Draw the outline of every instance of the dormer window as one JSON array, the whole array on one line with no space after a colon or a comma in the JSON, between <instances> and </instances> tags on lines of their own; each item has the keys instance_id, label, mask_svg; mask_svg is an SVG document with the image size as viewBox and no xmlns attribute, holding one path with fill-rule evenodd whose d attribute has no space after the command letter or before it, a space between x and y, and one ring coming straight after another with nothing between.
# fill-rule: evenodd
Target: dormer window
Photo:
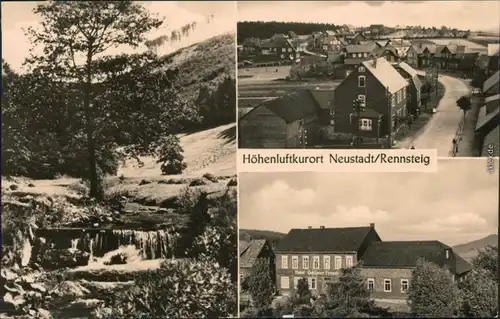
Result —
<instances>
[{"instance_id":1,"label":"dormer window","mask_svg":"<svg viewBox=\"0 0 500 319\"><path fill-rule=\"evenodd\" d=\"M362 66L361 65L358 69L358 72L365 72L365 68Z\"/></svg>"}]
</instances>

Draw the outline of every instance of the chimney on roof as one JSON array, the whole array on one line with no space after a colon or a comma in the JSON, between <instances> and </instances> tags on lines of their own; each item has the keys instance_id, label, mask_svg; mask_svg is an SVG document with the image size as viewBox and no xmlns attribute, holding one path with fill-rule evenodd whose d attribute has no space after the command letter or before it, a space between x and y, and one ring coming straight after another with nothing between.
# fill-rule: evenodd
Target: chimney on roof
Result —
<instances>
[{"instance_id":1,"label":"chimney on roof","mask_svg":"<svg viewBox=\"0 0 500 319\"><path fill-rule=\"evenodd\" d=\"M308 226L308 229L312 229L312 226Z\"/></svg>"},{"instance_id":2,"label":"chimney on roof","mask_svg":"<svg viewBox=\"0 0 500 319\"><path fill-rule=\"evenodd\" d=\"M375 227L375 223L370 223L370 228L374 228Z\"/></svg>"},{"instance_id":3,"label":"chimney on roof","mask_svg":"<svg viewBox=\"0 0 500 319\"><path fill-rule=\"evenodd\" d=\"M324 229L326 227L324 226L320 226L320 229Z\"/></svg>"}]
</instances>

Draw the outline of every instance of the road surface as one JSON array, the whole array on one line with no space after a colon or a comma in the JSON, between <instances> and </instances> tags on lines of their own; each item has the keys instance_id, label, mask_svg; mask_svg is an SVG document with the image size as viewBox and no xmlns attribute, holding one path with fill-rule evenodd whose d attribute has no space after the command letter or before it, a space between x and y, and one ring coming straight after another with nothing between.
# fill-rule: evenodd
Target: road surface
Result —
<instances>
[{"instance_id":1,"label":"road surface","mask_svg":"<svg viewBox=\"0 0 500 319\"><path fill-rule=\"evenodd\" d=\"M445 75L439 75L439 81L445 86L445 93L438 105L437 109L437 113L433 115L429 121L419 133L416 137L410 137L400 142L399 148L410 148L412 144L416 149L437 149L438 155L445 157L450 156L450 152L452 148L452 142L455 135L463 114L461 110L457 105L456 102L459 97L469 94L469 88L463 80Z\"/></svg>"}]
</instances>

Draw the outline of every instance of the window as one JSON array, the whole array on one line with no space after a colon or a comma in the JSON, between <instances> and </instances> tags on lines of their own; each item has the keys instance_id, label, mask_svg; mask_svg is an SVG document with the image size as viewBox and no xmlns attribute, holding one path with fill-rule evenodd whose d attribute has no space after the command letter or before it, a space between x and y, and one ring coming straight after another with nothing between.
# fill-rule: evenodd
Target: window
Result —
<instances>
[{"instance_id":1,"label":"window","mask_svg":"<svg viewBox=\"0 0 500 319\"><path fill-rule=\"evenodd\" d=\"M330 125L333 126L335 125L335 120L330 120Z\"/></svg>"},{"instance_id":2,"label":"window","mask_svg":"<svg viewBox=\"0 0 500 319\"><path fill-rule=\"evenodd\" d=\"M314 257L313 262L313 269L319 269L320 267L320 257L318 256L314 256L313 259Z\"/></svg>"},{"instance_id":3,"label":"window","mask_svg":"<svg viewBox=\"0 0 500 319\"><path fill-rule=\"evenodd\" d=\"M407 279L401 279L401 292L403 293L407 293L409 288L409 280Z\"/></svg>"},{"instance_id":4,"label":"window","mask_svg":"<svg viewBox=\"0 0 500 319\"><path fill-rule=\"evenodd\" d=\"M285 55L283 54L281 54L281 58L284 59L285 57Z\"/></svg>"},{"instance_id":5,"label":"window","mask_svg":"<svg viewBox=\"0 0 500 319\"><path fill-rule=\"evenodd\" d=\"M346 267L352 267L353 265L353 257L351 256L346 256ZM370 129L371 127L371 120L369 120L370 122Z\"/></svg>"},{"instance_id":6,"label":"window","mask_svg":"<svg viewBox=\"0 0 500 319\"><path fill-rule=\"evenodd\" d=\"M290 48L288 48L288 52L292 52L292 49Z\"/></svg>"},{"instance_id":7,"label":"window","mask_svg":"<svg viewBox=\"0 0 500 319\"><path fill-rule=\"evenodd\" d=\"M396 97L397 96L393 95L391 97L391 103L392 107L395 107L396 103Z\"/></svg>"},{"instance_id":8,"label":"window","mask_svg":"<svg viewBox=\"0 0 500 319\"><path fill-rule=\"evenodd\" d=\"M329 112L330 116L334 116L335 115L335 111L332 109L330 109Z\"/></svg>"},{"instance_id":9,"label":"window","mask_svg":"<svg viewBox=\"0 0 500 319\"><path fill-rule=\"evenodd\" d=\"M305 269L309 269L309 256L303 256L302 265L304 270Z\"/></svg>"},{"instance_id":10,"label":"window","mask_svg":"<svg viewBox=\"0 0 500 319\"><path fill-rule=\"evenodd\" d=\"M360 130L365 131L372 131L372 120L368 119L360 119L359 122ZM351 258L351 264L352 262L352 256L348 256ZM346 262L348 262L347 259Z\"/></svg>"},{"instance_id":11,"label":"window","mask_svg":"<svg viewBox=\"0 0 500 319\"><path fill-rule=\"evenodd\" d=\"M368 278L367 281L367 287L369 291L374 291L375 289L375 280L372 278Z\"/></svg>"},{"instance_id":12,"label":"window","mask_svg":"<svg viewBox=\"0 0 500 319\"><path fill-rule=\"evenodd\" d=\"M292 269L296 269L300 268L298 266L299 262L298 260L298 256L292 256Z\"/></svg>"},{"instance_id":13,"label":"window","mask_svg":"<svg viewBox=\"0 0 500 319\"><path fill-rule=\"evenodd\" d=\"M406 97L406 87L404 87L403 90L403 99L407 98Z\"/></svg>"},{"instance_id":14,"label":"window","mask_svg":"<svg viewBox=\"0 0 500 319\"><path fill-rule=\"evenodd\" d=\"M335 269L340 269L342 268L341 263L342 261L341 256L335 256Z\"/></svg>"},{"instance_id":15,"label":"window","mask_svg":"<svg viewBox=\"0 0 500 319\"><path fill-rule=\"evenodd\" d=\"M365 68L362 66L361 65L358 69L358 72L365 72Z\"/></svg>"},{"instance_id":16,"label":"window","mask_svg":"<svg viewBox=\"0 0 500 319\"><path fill-rule=\"evenodd\" d=\"M283 269L287 269L288 267L288 256L282 256L281 259L281 268Z\"/></svg>"},{"instance_id":17,"label":"window","mask_svg":"<svg viewBox=\"0 0 500 319\"><path fill-rule=\"evenodd\" d=\"M368 53L365 52L364 55L364 57L368 57Z\"/></svg>"},{"instance_id":18,"label":"window","mask_svg":"<svg viewBox=\"0 0 500 319\"><path fill-rule=\"evenodd\" d=\"M365 106L366 106L365 101L366 103L366 96L364 95L358 95L358 100L362 101L362 105Z\"/></svg>"},{"instance_id":19,"label":"window","mask_svg":"<svg viewBox=\"0 0 500 319\"><path fill-rule=\"evenodd\" d=\"M384 292L391 292L392 290L391 283L391 279L384 279Z\"/></svg>"},{"instance_id":20,"label":"window","mask_svg":"<svg viewBox=\"0 0 500 319\"><path fill-rule=\"evenodd\" d=\"M330 265L330 256L323 256L324 269L326 270L330 270L331 266Z\"/></svg>"},{"instance_id":21,"label":"window","mask_svg":"<svg viewBox=\"0 0 500 319\"><path fill-rule=\"evenodd\" d=\"M280 285L282 289L289 289L290 287L289 277L287 276L281 276L280 281Z\"/></svg>"},{"instance_id":22,"label":"window","mask_svg":"<svg viewBox=\"0 0 500 319\"><path fill-rule=\"evenodd\" d=\"M366 77L364 76L358 76L358 87L365 87L365 85Z\"/></svg>"},{"instance_id":23,"label":"window","mask_svg":"<svg viewBox=\"0 0 500 319\"><path fill-rule=\"evenodd\" d=\"M302 278L298 277L294 277L294 289L297 289L298 285L298 281Z\"/></svg>"},{"instance_id":24,"label":"window","mask_svg":"<svg viewBox=\"0 0 500 319\"><path fill-rule=\"evenodd\" d=\"M316 280L316 278L309 278L309 288L312 289L317 289Z\"/></svg>"}]
</instances>

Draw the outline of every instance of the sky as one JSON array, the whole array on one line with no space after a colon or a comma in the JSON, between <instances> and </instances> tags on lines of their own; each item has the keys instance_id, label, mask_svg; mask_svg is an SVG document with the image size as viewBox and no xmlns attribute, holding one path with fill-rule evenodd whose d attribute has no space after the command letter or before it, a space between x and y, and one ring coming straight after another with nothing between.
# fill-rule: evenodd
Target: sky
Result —
<instances>
[{"instance_id":1,"label":"sky","mask_svg":"<svg viewBox=\"0 0 500 319\"><path fill-rule=\"evenodd\" d=\"M487 174L486 169L486 159L468 160L439 160L439 171L435 173L321 173L307 172L285 173L239 173L239 227L245 229L271 230L286 233L293 228L324 227L348 227L367 226L371 223L375 223L375 227L382 240L388 241L401 240L438 240L449 245L465 243L498 233L498 174Z\"/></svg>"},{"instance_id":2,"label":"sky","mask_svg":"<svg viewBox=\"0 0 500 319\"><path fill-rule=\"evenodd\" d=\"M164 25L159 29L148 34L148 38L152 39L163 34L170 35L171 30L178 29L189 22L197 21L197 27L191 34L189 38L189 44L202 41L216 35L228 32L235 32L236 18L236 4L233 2L199 1L184 2L180 1L149 1L141 3L149 9L151 13L157 14L165 20ZM2 56L17 72L23 72L21 66L28 53L31 46L29 40L24 34L23 28L39 25L40 19L31 10L36 6L36 2L2 2ZM188 40L186 39L172 47L168 44L159 50L159 54L165 54L188 45ZM110 54L121 53L130 53L133 49L126 47L121 47L113 51L109 51ZM210 14L215 17L212 23L207 24L207 18Z\"/></svg>"},{"instance_id":3,"label":"sky","mask_svg":"<svg viewBox=\"0 0 500 319\"><path fill-rule=\"evenodd\" d=\"M280 21L303 22L319 22L337 24L349 24L357 26L366 26L372 24L383 24L388 26L405 25L419 25L429 27L440 27L444 25L454 28L475 30L484 29L488 31L500 29L500 1L483 1L476 0L472 1L254 1L238 1L238 21Z\"/></svg>"}]
</instances>

